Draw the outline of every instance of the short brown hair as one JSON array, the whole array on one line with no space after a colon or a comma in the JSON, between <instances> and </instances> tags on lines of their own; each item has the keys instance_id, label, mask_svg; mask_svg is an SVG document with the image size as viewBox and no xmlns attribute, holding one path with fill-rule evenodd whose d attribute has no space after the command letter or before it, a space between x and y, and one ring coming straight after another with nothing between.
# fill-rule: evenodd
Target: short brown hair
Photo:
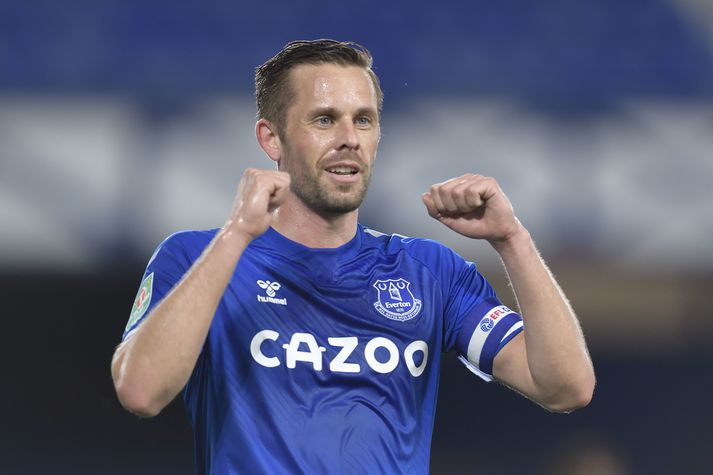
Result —
<instances>
[{"instance_id":1,"label":"short brown hair","mask_svg":"<svg viewBox=\"0 0 713 475\"><path fill-rule=\"evenodd\" d=\"M289 104L294 98L294 93L289 84L289 71L297 65L306 64L316 65L321 64L337 64L345 66L357 66L365 68L371 77L377 95L378 109L380 113L383 102L383 95L378 78L372 69L373 59L368 50L359 44L352 42L342 42L329 39L308 40L292 41L274 56L263 64L256 68L255 79L255 91L257 107L257 115L259 119L264 118L272 122L280 129L284 124L287 109Z\"/></svg>"}]
</instances>

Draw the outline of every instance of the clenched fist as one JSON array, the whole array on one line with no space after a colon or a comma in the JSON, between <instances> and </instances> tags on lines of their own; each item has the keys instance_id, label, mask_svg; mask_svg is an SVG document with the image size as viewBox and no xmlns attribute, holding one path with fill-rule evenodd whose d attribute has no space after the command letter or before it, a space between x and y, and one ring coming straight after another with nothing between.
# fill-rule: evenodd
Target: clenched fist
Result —
<instances>
[{"instance_id":1,"label":"clenched fist","mask_svg":"<svg viewBox=\"0 0 713 475\"><path fill-rule=\"evenodd\" d=\"M229 218L224 227L240 234L250 241L264 233L271 224L274 212L284 201L289 191L290 177L288 173L279 171L248 168L244 173L238 188L233 209Z\"/></svg>"},{"instance_id":2,"label":"clenched fist","mask_svg":"<svg viewBox=\"0 0 713 475\"><path fill-rule=\"evenodd\" d=\"M431 186L429 192L423 194L422 199L427 208L429 215L438 220L451 229L470 238L485 239L494 244L509 240L522 227L515 216L510 201L493 178L475 174L466 174Z\"/></svg>"}]
</instances>

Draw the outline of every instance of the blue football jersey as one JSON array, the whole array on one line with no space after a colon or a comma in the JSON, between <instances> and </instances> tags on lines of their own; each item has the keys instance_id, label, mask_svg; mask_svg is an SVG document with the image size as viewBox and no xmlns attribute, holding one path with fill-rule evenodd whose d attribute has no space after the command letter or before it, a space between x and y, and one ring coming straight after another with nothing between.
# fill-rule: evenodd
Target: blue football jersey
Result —
<instances>
[{"instance_id":1,"label":"blue football jersey","mask_svg":"<svg viewBox=\"0 0 713 475\"><path fill-rule=\"evenodd\" d=\"M288 473L427 474L442 352L455 350L464 363L484 379L491 380L494 355L523 328L520 316L502 305L476 266L443 245L430 240L385 235L359 226L354 239L337 249L312 249L290 240L270 228L246 248L220 302L199 359L184 390L184 400L194 431L197 472L201 474L284 474ZM124 337L133 331L194 263L218 231L184 231L171 236L162 243L148 264Z\"/></svg>"}]
</instances>

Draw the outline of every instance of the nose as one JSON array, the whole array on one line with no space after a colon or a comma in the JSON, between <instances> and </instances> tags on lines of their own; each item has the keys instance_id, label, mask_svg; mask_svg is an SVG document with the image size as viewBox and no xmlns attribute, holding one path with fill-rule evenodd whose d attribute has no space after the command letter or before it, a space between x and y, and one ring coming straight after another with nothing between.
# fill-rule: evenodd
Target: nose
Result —
<instances>
[{"instance_id":1,"label":"nose","mask_svg":"<svg viewBox=\"0 0 713 475\"><path fill-rule=\"evenodd\" d=\"M351 120L344 120L340 125L338 141L339 139L339 149L345 148L349 149L354 150L358 149L360 144L359 136L356 128L354 124Z\"/></svg>"}]
</instances>

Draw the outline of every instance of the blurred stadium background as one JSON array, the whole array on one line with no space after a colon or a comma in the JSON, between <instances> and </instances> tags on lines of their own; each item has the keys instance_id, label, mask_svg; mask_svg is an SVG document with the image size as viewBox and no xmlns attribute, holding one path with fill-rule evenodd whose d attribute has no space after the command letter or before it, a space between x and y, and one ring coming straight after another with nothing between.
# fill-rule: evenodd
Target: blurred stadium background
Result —
<instances>
[{"instance_id":1,"label":"blurred stadium background","mask_svg":"<svg viewBox=\"0 0 713 475\"><path fill-rule=\"evenodd\" d=\"M470 170L498 177L577 309L590 344L600 384L589 408L568 416L551 415L499 386L483 384L449 357L444 367L433 446L432 473L537 474L704 474L712 471L713 317L710 302L713 279L713 5L709 0L430 2L293 2L43 1L0 1L0 291L3 313L0 474L190 474L193 470L191 435L179 401L154 420L141 421L120 409L112 388L108 362L123 330L145 263L160 240L177 229L219 227L229 210L237 181L246 166L270 167L254 140L253 69L291 39L330 37L359 41L372 51L385 94L382 141L376 174L360 220L376 230L437 238L479 263L507 301L507 287L493 251L455 236L428 218L419 199L430 184Z\"/></svg>"}]
</instances>

